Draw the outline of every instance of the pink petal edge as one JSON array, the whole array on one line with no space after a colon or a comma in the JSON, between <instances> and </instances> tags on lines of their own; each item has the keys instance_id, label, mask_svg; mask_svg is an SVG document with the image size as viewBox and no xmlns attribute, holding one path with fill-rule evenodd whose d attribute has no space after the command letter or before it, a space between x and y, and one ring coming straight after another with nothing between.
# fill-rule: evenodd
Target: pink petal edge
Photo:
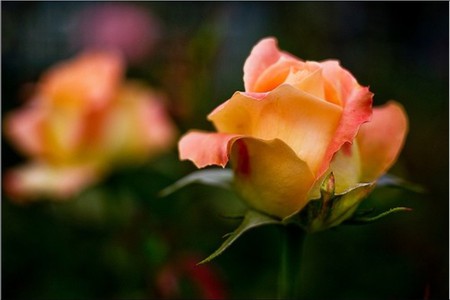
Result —
<instances>
[{"instance_id":1,"label":"pink petal edge","mask_svg":"<svg viewBox=\"0 0 450 300\"><path fill-rule=\"evenodd\" d=\"M320 169L319 168L318 178L327 170L334 155L346 142L352 144L362 124L370 120L372 113L372 103L373 93L370 92L368 87L360 87L353 90L353 91L345 102L341 119L332 141L329 145Z\"/></svg>"},{"instance_id":2,"label":"pink petal edge","mask_svg":"<svg viewBox=\"0 0 450 300\"><path fill-rule=\"evenodd\" d=\"M202 168L211 165L217 165L224 167L228 162L230 153L229 148L234 141L242 135L231 134L215 133L196 131L190 131L180 139L178 146L180 160L191 160L197 168Z\"/></svg>"}]
</instances>

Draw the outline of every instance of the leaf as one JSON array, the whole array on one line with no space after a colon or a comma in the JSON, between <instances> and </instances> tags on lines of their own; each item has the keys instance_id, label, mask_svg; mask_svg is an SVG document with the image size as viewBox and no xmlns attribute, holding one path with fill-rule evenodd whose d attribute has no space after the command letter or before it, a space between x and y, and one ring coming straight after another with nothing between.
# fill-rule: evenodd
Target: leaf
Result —
<instances>
[{"instance_id":1,"label":"leaf","mask_svg":"<svg viewBox=\"0 0 450 300\"><path fill-rule=\"evenodd\" d=\"M409 182L399 177L390 174L386 174L379 179L378 178L377 185L378 187L387 186L401 188L417 193L424 193L427 191L426 190L423 186Z\"/></svg>"},{"instance_id":2,"label":"leaf","mask_svg":"<svg viewBox=\"0 0 450 300\"><path fill-rule=\"evenodd\" d=\"M355 225L360 225L374 222L387 216L393 213L395 213L405 211L412 211L412 209L407 207L396 207L388 210L375 216L371 217L355 217L351 219L347 220L346 220L344 224Z\"/></svg>"},{"instance_id":3,"label":"leaf","mask_svg":"<svg viewBox=\"0 0 450 300\"><path fill-rule=\"evenodd\" d=\"M231 188L231 184L233 180L233 173L231 169L208 169L204 170L195 171L177 181L173 184L160 191L159 196L163 197L167 196L180 189L186 186L194 183L198 183L206 185L219 187L227 189Z\"/></svg>"},{"instance_id":4,"label":"leaf","mask_svg":"<svg viewBox=\"0 0 450 300\"><path fill-rule=\"evenodd\" d=\"M252 210L248 210L242 222L238 228L233 232L225 235L227 238L217 250L205 259L198 264L202 264L210 261L215 258L221 254L233 243L244 233L256 227L271 224L282 224L282 222L272 217L259 212Z\"/></svg>"}]
</instances>

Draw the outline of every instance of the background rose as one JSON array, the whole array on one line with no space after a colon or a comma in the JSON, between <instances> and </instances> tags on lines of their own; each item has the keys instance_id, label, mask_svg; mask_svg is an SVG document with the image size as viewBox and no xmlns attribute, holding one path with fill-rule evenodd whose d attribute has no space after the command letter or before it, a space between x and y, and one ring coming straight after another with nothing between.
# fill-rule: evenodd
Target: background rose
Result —
<instances>
[{"instance_id":1,"label":"background rose","mask_svg":"<svg viewBox=\"0 0 450 300\"><path fill-rule=\"evenodd\" d=\"M5 133L18 148L32 160L31 164L11 171L5 175L5 188L14 199L25 199L46 196L64 198L71 196L87 185L96 181L106 172L117 165L141 162L169 147L174 140L175 130L162 104L162 95L153 91L141 83L132 81L122 82L124 67L120 56L111 52L86 52L73 59L59 64L47 71L36 85L34 93L25 107L10 113L5 120Z\"/></svg>"},{"instance_id":2,"label":"background rose","mask_svg":"<svg viewBox=\"0 0 450 300\"><path fill-rule=\"evenodd\" d=\"M70 43L76 48L114 49L121 52L131 64L136 64L141 63L152 54L156 51L156 46L162 35L162 25L158 17L149 10L143 10L141 6L130 3L117 3L98 3L88 6L76 14L73 21L75 25L70 36Z\"/></svg>"},{"instance_id":3,"label":"background rose","mask_svg":"<svg viewBox=\"0 0 450 300\"><path fill-rule=\"evenodd\" d=\"M235 173L235 184L243 199L256 209L283 218L301 210L311 198L318 197L318 186L323 175L332 171L336 178L336 192L340 193L360 182L371 182L387 170L394 162L403 144L407 128L406 115L401 107L394 102L375 112L372 121L363 126L355 142L355 138L362 124L370 120L372 113L372 94L367 87L360 86L350 73L341 67L337 61L305 62L277 49L275 39L269 38L261 41L254 47L244 66L244 78L245 92L237 92L227 101L214 110L207 118L212 121L219 133L190 132L179 141L180 159L190 159L199 167L215 164L225 166L230 157Z\"/></svg>"}]
</instances>

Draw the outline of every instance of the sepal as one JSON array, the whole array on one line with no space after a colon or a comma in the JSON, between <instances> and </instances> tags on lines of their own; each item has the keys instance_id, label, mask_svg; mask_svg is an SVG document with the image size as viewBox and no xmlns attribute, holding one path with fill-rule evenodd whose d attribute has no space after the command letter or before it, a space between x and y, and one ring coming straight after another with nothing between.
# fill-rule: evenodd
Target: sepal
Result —
<instances>
[{"instance_id":1,"label":"sepal","mask_svg":"<svg viewBox=\"0 0 450 300\"><path fill-rule=\"evenodd\" d=\"M407 207L395 207L381 213L375 216L370 217L366 215L371 212L366 212L360 213L356 212L353 217L345 221L343 224L356 225L362 225L370 223L372 223L385 217L393 213L402 212L407 212L412 211L412 209Z\"/></svg>"},{"instance_id":2,"label":"sepal","mask_svg":"<svg viewBox=\"0 0 450 300\"><path fill-rule=\"evenodd\" d=\"M307 233L312 233L328 229L343 224L365 224L374 222L391 214L403 211L411 211L412 209L405 207L399 207L393 208L374 216L369 216L373 211L373 209L356 211L359 205L372 191L375 187L386 186L393 186L402 187L413 191L420 192L424 191L421 187L407 182L399 178L389 175L384 176L376 182L360 183L341 193L335 194L335 177L331 171L322 182L320 188L320 198L316 199L310 200L306 207L296 213L281 220L281 219L249 208L244 217L239 217L242 221L238 228L232 232L223 236L225 240L218 249L205 259L198 264L202 264L210 261L221 254L246 232L254 228L270 224L277 225L288 226L292 225L299 226ZM181 188L193 183L197 183L225 188L232 188L234 176L232 170L228 169L208 169L194 172L186 176L160 192L160 196L166 196Z\"/></svg>"},{"instance_id":3,"label":"sepal","mask_svg":"<svg viewBox=\"0 0 450 300\"><path fill-rule=\"evenodd\" d=\"M225 168L223 169L207 169L203 170L195 171L180 179L171 185L159 192L159 197L165 197L186 186L195 183L211 186L219 187L227 189L231 189L232 184L233 180L233 170Z\"/></svg>"},{"instance_id":4,"label":"sepal","mask_svg":"<svg viewBox=\"0 0 450 300\"><path fill-rule=\"evenodd\" d=\"M282 223L281 221L275 218L262 213L258 212L254 210L248 210L244 217L242 222L238 228L234 231L223 236L226 239L218 249L213 253L205 259L198 264L202 264L210 261L215 258L221 254L243 234L248 231L256 227L272 224L277 224L281 225Z\"/></svg>"},{"instance_id":5,"label":"sepal","mask_svg":"<svg viewBox=\"0 0 450 300\"><path fill-rule=\"evenodd\" d=\"M322 196L318 199L311 200L305 208L298 213L291 216L283 220L284 223L296 223L302 227L306 232L311 233L320 231L337 226L346 220L352 217L361 201L374 189L374 183L361 183L340 194L335 194L334 176L331 172L323 181L320 190Z\"/></svg>"},{"instance_id":6,"label":"sepal","mask_svg":"<svg viewBox=\"0 0 450 300\"><path fill-rule=\"evenodd\" d=\"M412 183L401 178L390 174L385 174L377 180L377 187L384 187L382 186L400 188L406 190L417 193L426 193L426 189L422 186L418 184Z\"/></svg>"}]
</instances>

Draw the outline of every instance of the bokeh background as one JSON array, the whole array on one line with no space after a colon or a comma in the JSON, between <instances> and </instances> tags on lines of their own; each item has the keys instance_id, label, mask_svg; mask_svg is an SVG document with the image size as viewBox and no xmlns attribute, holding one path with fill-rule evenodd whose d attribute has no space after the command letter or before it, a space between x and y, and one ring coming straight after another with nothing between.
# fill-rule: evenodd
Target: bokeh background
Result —
<instances>
[{"instance_id":1,"label":"bokeh background","mask_svg":"<svg viewBox=\"0 0 450 300\"><path fill-rule=\"evenodd\" d=\"M306 60L338 59L364 85L370 85L376 107L393 98L403 104L410 118L410 129L404 150L391 172L424 187L428 192L421 194L389 188L378 189L363 205L380 209L398 206L412 207L412 212L391 216L377 223L359 227L344 226L307 237L302 266L302 296L306 299L448 299L449 291L448 267L449 139L449 7L447 2L422 3L352 2L192 2L2 2L2 118L11 110L21 106L27 96L26 83L37 81L41 73L59 61L73 57L87 46L102 47L112 44L119 45L127 56L127 78L137 78L166 93L168 109L181 134L191 128L213 129L206 119L208 113L238 90L243 90L242 66L253 45L262 37L273 36L278 39L280 48ZM276 296L281 233L277 227L262 227L248 233L217 259L201 268L193 266L220 246L222 235L233 230L238 223L225 217L241 212L243 206L231 191L197 185L189 186L164 199L157 196L158 191L195 169L190 162L179 162L175 147L142 165L118 169L68 202L56 203L47 199L26 205L15 204L2 192L2 224L2 299L209 298L272 298ZM2 173L26 159L2 135Z\"/></svg>"}]
</instances>

